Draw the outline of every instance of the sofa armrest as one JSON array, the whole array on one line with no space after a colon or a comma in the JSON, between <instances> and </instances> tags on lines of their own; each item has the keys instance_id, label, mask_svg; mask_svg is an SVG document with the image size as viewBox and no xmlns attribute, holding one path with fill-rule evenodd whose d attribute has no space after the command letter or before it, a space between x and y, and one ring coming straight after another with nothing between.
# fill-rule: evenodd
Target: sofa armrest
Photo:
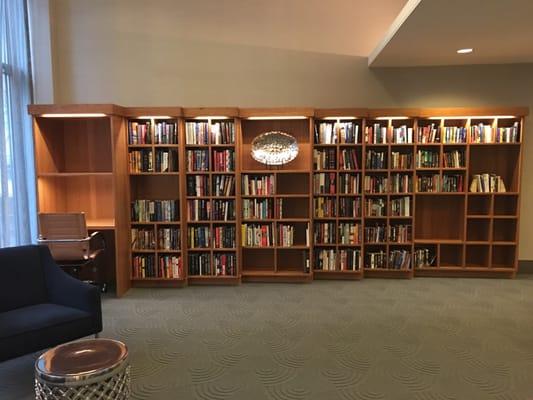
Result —
<instances>
[{"instance_id":1,"label":"sofa armrest","mask_svg":"<svg viewBox=\"0 0 533 400\"><path fill-rule=\"evenodd\" d=\"M41 263L44 273L46 283L48 298L51 303L57 304L79 309L89 313L93 316L95 332L100 332L102 328L101 301L100 294L98 287L82 282L72 277L66 273L56 264L51 255L47 246L39 246Z\"/></svg>"}]
</instances>

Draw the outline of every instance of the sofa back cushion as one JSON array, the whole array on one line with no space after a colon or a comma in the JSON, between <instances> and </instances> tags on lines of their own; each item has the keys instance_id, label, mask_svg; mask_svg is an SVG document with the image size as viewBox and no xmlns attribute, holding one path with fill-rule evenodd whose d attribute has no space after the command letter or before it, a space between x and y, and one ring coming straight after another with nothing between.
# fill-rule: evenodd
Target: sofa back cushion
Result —
<instances>
[{"instance_id":1,"label":"sofa back cushion","mask_svg":"<svg viewBox=\"0 0 533 400\"><path fill-rule=\"evenodd\" d=\"M27 306L46 302L47 296L43 268L41 267L40 258L39 247L34 245L0 249L0 312L6 311Z\"/></svg>"}]
</instances>

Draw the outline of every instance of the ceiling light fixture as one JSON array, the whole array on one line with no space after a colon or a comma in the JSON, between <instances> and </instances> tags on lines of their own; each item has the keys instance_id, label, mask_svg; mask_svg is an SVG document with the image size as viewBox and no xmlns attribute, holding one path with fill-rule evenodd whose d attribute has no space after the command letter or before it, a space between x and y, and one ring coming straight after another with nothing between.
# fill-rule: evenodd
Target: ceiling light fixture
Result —
<instances>
[{"instance_id":1,"label":"ceiling light fixture","mask_svg":"<svg viewBox=\"0 0 533 400\"><path fill-rule=\"evenodd\" d=\"M473 52L473 48L461 48L463 49L458 49L457 52L459 54L468 54Z\"/></svg>"}]
</instances>

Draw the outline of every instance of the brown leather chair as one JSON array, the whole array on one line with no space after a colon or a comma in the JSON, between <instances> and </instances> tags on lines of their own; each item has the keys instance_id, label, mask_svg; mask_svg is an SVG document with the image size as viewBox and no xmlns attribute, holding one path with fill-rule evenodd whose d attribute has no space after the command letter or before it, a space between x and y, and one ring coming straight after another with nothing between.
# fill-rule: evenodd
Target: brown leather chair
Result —
<instances>
[{"instance_id":1,"label":"brown leather chair","mask_svg":"<svg viewBox=\"0 0 533 400\"><path fill-rule=\"evenodd\" d=\"M102 291L106 291L107 286L102 278L102 265L101 261L103 253L105 249L105 242L103 236L100 232L94 232L89 236L84 213L39 213L39 244L47 245L55 261L63 270L79 279L81 271L90 267L94 279L88 282L101 286Z\"/></svg>"}]
</instances>

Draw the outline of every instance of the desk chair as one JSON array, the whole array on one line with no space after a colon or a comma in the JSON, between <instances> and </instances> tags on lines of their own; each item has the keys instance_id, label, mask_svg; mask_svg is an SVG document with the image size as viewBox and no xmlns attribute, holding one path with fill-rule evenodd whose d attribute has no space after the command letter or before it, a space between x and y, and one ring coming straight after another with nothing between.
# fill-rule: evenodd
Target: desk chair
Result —
<instances>
[{"instance_id":1,"label":"desk chair","mask_svg":"<svg viewBox=\"0 0 533 400\"><path fill-rule=\"evenodd\" d=\"M95 279L89 282L100 286L102 291L105 292L107 288L106 283L101 279L102 273L101 259L105 248L105 242L103 236L100 232L94 232L89 236L84 213L39 213L39 227L40 233L38 243L47 245L56 263L67 272L79 279L81 270L90 267Z\"/></svg>"}]
</instances>

